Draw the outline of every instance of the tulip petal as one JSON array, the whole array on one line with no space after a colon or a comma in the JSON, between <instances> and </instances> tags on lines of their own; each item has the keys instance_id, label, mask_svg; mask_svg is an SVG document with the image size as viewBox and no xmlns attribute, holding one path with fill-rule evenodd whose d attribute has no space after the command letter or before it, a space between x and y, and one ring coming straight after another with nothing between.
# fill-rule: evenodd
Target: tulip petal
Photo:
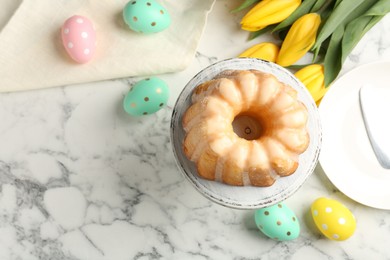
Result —
<instances>
[{"instance_id":1,"label":"tulip petal","mask_svg":"<svg viewBox=\"0 0 390 260\"><path fill-rule=\"evenodd\" d=\"M321 19L319 15L315 13L309 13L296 20L289 30L280 50L278 57L276 61L279 65L284 66L288 66L293 64L305 55L315 43L317 31L321 23Z\"/></svg>"},{"instance_id":2,"label":"tulip petal","mask_svg":"<svg viewBox=\"0 0 390 260\"><path fill-rule=\"evenodd\" d=\"M278 0L263 0L250 10L242 19L241 23L243 28L264 27L273 24L279 23L285 19L298 8L301 3L301 0L286 0L282 1Z\"/></svg>"},{"instance_id":3,"label":"tulip petal","mask_svg":"<svg viewBox=\"0 0 390 260\"><path fill-rule=\"evenodd\" d=\"M278 31L287 27L294 23L295 21L304 15L308 13L309 13L313 6L318 0L306 0L302 2L302 3L291 15L280 23L274 28L273 32Z\"/></svg>"},{"instance_id":4,"label":"tulip petal","mask_svg":"<svg viewBox=\"0 0 390 260\"><path fill-rule=\"evenodd\" d=\"M276 59L278 55L279 49L279 48L276 44L267 42L262 42L264 43L257 44L249 48L239 55L239 57L248 57L261 59L273 62L275 62Z\"/></svg>"},{"instance_id":5,"label":"tulip petal","mask_svg":"<svg viewBox=\"0 0 390 260\"><path fill-rule=\"evenodd\" d=\"M312 64L305 67L295 73L295 76L303 83L310 93L316 103L317 102L323 97L327 90L325 87L324 80L324 72L323 65L316 64Z\"/></svg>"}]
</instances>

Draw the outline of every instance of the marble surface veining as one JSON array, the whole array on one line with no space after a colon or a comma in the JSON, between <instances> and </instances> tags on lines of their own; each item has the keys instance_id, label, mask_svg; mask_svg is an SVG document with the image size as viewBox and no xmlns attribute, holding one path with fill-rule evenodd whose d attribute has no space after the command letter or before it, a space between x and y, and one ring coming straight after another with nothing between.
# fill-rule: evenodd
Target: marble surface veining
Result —
<instances>
[{"instance_id":1,"label":"marble surface veining","mask_svg":"<svg viewBox=\"0 0 390 260\"><path fill-rule=\"evenodd\" d=\"M255 226L252 210L234 210L212 203L197 192L181 174L175 164L169 138L170 117L175 100L188 80L200 70L216 61L236 56L257 41L274 40L268 35L248 43L247 34L238 27L241 15L228 13L237 3L231 0L218 0L210 16L196 56L191 65L184 71L168 75L160 75L170 86L172 91L168 106L153 115L137 118L129 117L122 109L121 104L124 96L137 78L122 79L27 92L0 94L0 259L91 259L95 260L146 259L390 259L390 212L363 206L346 197L333 186L319 166L299 191L284 202L294 210L301 224L301 235L296 240L288 242L277 242L266 238ZM356 216L358 227L353 237L343 242L330 241L318 234L309 215L309 206L315 198L323 196L334 198L346 204ZM343 67L342 74L361 64L379 60L390 60L390 16L386 16L381 22L368 32L349 57Z\"/></svg>"}]
</instances>

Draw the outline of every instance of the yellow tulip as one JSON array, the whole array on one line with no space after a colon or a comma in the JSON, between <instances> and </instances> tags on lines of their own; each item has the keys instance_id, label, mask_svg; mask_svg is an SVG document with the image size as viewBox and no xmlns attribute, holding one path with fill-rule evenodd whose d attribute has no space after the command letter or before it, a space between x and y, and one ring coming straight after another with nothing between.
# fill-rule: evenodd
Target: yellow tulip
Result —
<instances>
[{"instance_id":1,"label":"yellow tulip","mask_svg":"<svg viewBox=\"0 0 390 260\"><path fill-rule=\"evenodd\" d=\"M301 0L263 0L255 6L242 18L241 25L243 30L252 31L257 31L268 26L269 25L278 23L284 20L294 12L298 8L301 3Z\"/></svg>"},{"instance_id":2,"label":"yellow tulip","mask_svg":"<svg viewBox=\"0 0 390 260\"><path fill-rule=\"evenodd\" d=\"M293 23L285 38L283 42L277 59L277 63L282 66L288 66L293 64L305 55L315 43L317 32L320 25L321 21L320 15L315 13L310 13L301 17Z\"/></svg>"},{"instance_id":3,"label":"yellow tulip","mask_svg":"<svg viewBox=\"0 0 390 260\"><path fill-rule=\"evenodd\" d=\"M295 73L295 75L305 86L308 90L312 96L315 102L317 102L318 106L319 102L325 94L328 88L325 88L324 77L324 69L323 65L317 64L313 64L305 67Z\"/></svg>"},{"instance_id":4,"label":"yellow tulip","mask_svg":"<svg viewBox=\"0 0 390 260\"><path fill-rule=\"evenodd\" d=\"M245 57L256 58L265 60L273 62L275 62L279 52L279 46L273 43L268 42L264 42L255 45L249 48L239 55L239 57Z\"/></svg>"}]
</instances>

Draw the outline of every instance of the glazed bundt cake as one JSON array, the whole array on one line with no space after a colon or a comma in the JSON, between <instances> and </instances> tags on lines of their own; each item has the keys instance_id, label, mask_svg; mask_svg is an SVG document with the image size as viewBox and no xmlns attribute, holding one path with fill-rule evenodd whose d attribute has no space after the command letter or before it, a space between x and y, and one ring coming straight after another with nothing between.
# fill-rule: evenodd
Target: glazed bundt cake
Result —
<instances>
[{"instance_id":1,"label":"glazed bundt cake","mask_svg":"<svg viewBox=\"0 0 390 260\"><path fill-rule=\"evenodd\" d=\"M237 186L247 185L260 186L271 186L277 178L293 174L299 165L298 156L307 149L310 140L306 127L308 115L306 107L297 98L297 92L291 87L281 82L273 75L255 70L228 70L222 72L214 78L196 87L192 96L192 104L185 113L182 122L186 134L183 145L185 155L196 164L198 173L203 178Z\"/></svg>"}]
</instances>

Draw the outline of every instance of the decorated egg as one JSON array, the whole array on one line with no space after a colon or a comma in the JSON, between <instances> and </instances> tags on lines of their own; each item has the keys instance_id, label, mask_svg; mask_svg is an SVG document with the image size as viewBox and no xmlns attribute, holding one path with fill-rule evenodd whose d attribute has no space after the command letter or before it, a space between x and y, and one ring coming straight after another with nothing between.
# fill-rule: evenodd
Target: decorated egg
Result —
<instances>
[{"instance_id":1,"label":"decorated egg","mask_svg":"<svg viewBox=\"0 0 390 260\"><path fill-rule=\"evenodd\" d=\"M96 46L96 33L93 25L91 21L87 18L79 15L75 15L66 20L63 25L61 30L62 40L64 46L67 52L72 59L79 63L85 63L91 60L95 52Z\"/></svg>"},{"instance_id":2,"label":"decorated egg","mask_svg":"<svg viewBox=\"0 0 390 260\"><path fill-rule=\"evenodd\" d=\"M127 113L134 116L138 116L150 114L154 113L161 109L167 102L169 95L169 89L167 84L162 80L156 77L152 77L137 82L131 89L125 97L123 104L124 108Z\"/></svg>"},{"instance_id":3,"label":"decorated egg","mask_svg":"<svg viewBox=\"0 0 390 260\"><path fill-rule=\"evenodd\" d=\"M355 218L349 209L345 206L339 202L335 200L326 198L319 198L313 202L311 206L311 214L316 225L320 232L328 238L332 240L345 240L352 236L356 228L356 222Z\"/></svg>"},{"instance_id":4,"label":"decorated egg","mask_svg":"<svg viewBox=\"0 0 390 260\"><path fill-rule=\"evenodd\" d=\"M257 226L263 234L264 234L268 237L275 240L281 241L285 241L292 240L298 237L300 233L300 226L297 218L294 212L283 203L280 203L275 205L268 207L256 210L255 215L255 221Z\"/></svg>"},{"instance_id":5,"label":"decorated egg","mask_svg":"<svg viewBox=\"0 0 390 260\"><path fill-rule=\"evenodd\" d=\"M123 17L125 22L133 31L147 34L160 32L168 28L171 22L171 18L169 14L165 8L154 0L130 0L126 5L123 10Z\"/></svg>"}]
</instances>

